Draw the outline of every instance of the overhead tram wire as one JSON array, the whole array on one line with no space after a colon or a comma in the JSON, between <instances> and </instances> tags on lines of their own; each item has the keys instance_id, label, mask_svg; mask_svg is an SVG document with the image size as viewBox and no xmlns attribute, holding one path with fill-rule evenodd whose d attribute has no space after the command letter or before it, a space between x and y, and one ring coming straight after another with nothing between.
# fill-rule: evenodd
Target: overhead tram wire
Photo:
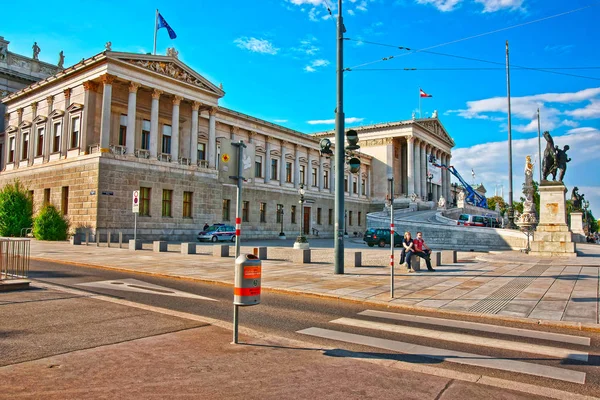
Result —
<instances>
[{"instance_id":1,"label":"overhead tram wire","mask_svg":"<svg viewBox=\"0 0 600 400\"><path fill-rule=\"evenodd\" d=\"M364 68L350 71L352 72L375 71L450 71L454 70L458 71L463 70L477 70L481 71L490 70L505 70L505 68L497 67L450 67L428 68L406 67L404 68ZM600 67L548 67L532 68L534 67L525 68L515 67L515 69L548 70L579 70L600 69Z\"/></svg>"},{"instance_id":2,"label":"overhead tram wire","mask_svg":"<svg viewBox=\"0 0 600 400\"><path fill-rule=\"evenodd\" d=\"M408 53L404 53L365 63L344 69L347 71L373 64L390 59L428 50L476 38L524 26L535 23L581 11L586 9L600 5L600 1L590 5L567 11L557 14L518 24L471 36L435 45L421 49L412 51L409 49L405 49L412 52ZM398 46L385 45L385 46L398 48ZM364 43L371 43L369 42L360 40Z\"/></svg>"},{"instance_id":3,"label":"overhead tram wire","mask_svg":"<svg viewBox=\"0 0 600 400\"><path fill-rule=\"evenodd\" d=\"M425 49L419 49L413 50L410 48L402 46L397 46L375 42L368 42L360 40L362 42L375 45L389 47L393 47L398 49L402 49L407 51L411 51L411 53L404 53L404 55L412 54L418 52L460 59L504 66L505 64L503 63L492 61L471 57L462 56L430 51ZM538 68L528 67L511 64L512 68L531 70L561 75L594 80L600 80L599 78L560 72L546 68ZM363 68L357 69L347 68L344 70L349 72L353 71L370 70ZM387 61L395 58L396 56L383 57L380 61ZM355 39L347 38L347 40L356 41ZM596 67L592 69L598 68Z\"/></svg>"}]
</instances>

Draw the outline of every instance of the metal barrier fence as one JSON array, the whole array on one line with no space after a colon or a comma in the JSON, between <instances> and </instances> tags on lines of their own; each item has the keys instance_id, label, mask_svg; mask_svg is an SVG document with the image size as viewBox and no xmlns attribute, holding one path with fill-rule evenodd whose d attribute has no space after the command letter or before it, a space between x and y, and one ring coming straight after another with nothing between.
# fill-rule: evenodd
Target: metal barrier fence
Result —
<instances>
[{"instance_id":1,"label":"metal barrier fence","mask_svg":"<svg viewBox=\"0 0 600 400\"><path fill-rule=\"evenodd\" d=\"M0 238L0 280L15 279L27 278L29 270L30 254L30 239L16 238Z\"/></svg>"}]
</instances>

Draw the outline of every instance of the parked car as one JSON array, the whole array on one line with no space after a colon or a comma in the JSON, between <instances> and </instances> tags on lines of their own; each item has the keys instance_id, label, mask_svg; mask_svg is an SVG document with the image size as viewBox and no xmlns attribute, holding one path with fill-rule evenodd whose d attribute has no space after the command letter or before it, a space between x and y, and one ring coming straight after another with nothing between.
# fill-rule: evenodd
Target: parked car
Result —
<instances>
[{"instance_id":1,"label":"parked car","mask_svg":"<svg viewBox=\"0 0 600 400\"><path fill-rule=\"evenodd\" d=\"M209 241L213 242L224 241L228 241L235 242L235 227L230 225L220 224L213 224L204 231L199 232L198 237L198 241Z\"/></svg>"},{"instance_id":2,"label":"parked car","mask_svg":"<svg viewBox=\"0 0 600 400\"><path fill-rule=\"evenodd\" d=\"M364 241L369 247L373 247L376 243L380 247L385 247L385 245L390 245L391 241L390 229L382 228L368 228L363 236ZM397 233L399 232L394 232L394 243L396 248L402 246L402 236Z\"/></svg>"},{"instance_id":3,"label":"parked car","mask_svg":"<svg viewBox=\"0 0 600 400\"><path fill-rule=\"evenodd\" d=\"M457 225L469 226L490 227L500 227L500 222L498 218L488 216L465 214L461 214L457 222Z\"/></svg>"}]
</instances>

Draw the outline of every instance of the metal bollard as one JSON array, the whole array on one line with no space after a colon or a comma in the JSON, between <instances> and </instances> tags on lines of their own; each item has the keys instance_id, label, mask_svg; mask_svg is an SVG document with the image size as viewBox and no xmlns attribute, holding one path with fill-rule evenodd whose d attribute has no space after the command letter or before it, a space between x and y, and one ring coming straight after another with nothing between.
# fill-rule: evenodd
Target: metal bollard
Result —
<instances>
[{"instance_id":1,"label":"metal bollard","mask_svg":"<svg viewBox=\"0 0 600 400\"><path fill-rule=\"evenodd\" d=\"M119 232L119 247L121 250L122 246L123 238L123 233L121 232Z\"/></svg>"},{"instance_id":2,"label":"metal bollard","mask_svg":"<svg viewBox=\"0 0 600 400\"><path fill-rule=\"evenodd\" d=\"M111 232L109 231L107 231L107 247L111 248Z\"/></svg>"},{"instance_id":3,"label":"metal bollard","mask_svg":"<svg viewBox=\"0 0 600 400\"><path fill-rule=\"evenodd\" d=\"M95 233L96 239L96 246L99 247L100 245L100 233L98 229L97 228Z\"/></svg>"}]
</instances>

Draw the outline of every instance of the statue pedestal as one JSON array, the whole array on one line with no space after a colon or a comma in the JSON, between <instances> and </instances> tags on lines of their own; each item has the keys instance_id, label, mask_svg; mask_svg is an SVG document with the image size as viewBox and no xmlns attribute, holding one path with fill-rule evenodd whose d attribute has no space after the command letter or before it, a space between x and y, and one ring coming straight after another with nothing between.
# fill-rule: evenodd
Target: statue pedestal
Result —
<instances>
[{"instance_id":1,"label":"statue pedestal","mask_svg":"<svg viewBox=\"0 0 600 400\"><path fill-rule=\"evenodd\" d=\"M570 220L570 229L573 234L573 241L580 243L586 243L586 236L583 227L583 213L579 212L572 212Z\"/></svg>"},{"instance_id":2,"label":"statue pedestal","mask_svg":"<svg viewBox=\"0 0 600 400\"><path fill-rule=\"evenodd\" d=\"M563 184L559 182L555 183L545 182L539 186L540 198L540 214L539 223L533 237L530 254L540 256L553 256L576 257L575 244L572 239L572 233L567 225L565 193L568 191Z\"/></svg>"}]
</instances>

